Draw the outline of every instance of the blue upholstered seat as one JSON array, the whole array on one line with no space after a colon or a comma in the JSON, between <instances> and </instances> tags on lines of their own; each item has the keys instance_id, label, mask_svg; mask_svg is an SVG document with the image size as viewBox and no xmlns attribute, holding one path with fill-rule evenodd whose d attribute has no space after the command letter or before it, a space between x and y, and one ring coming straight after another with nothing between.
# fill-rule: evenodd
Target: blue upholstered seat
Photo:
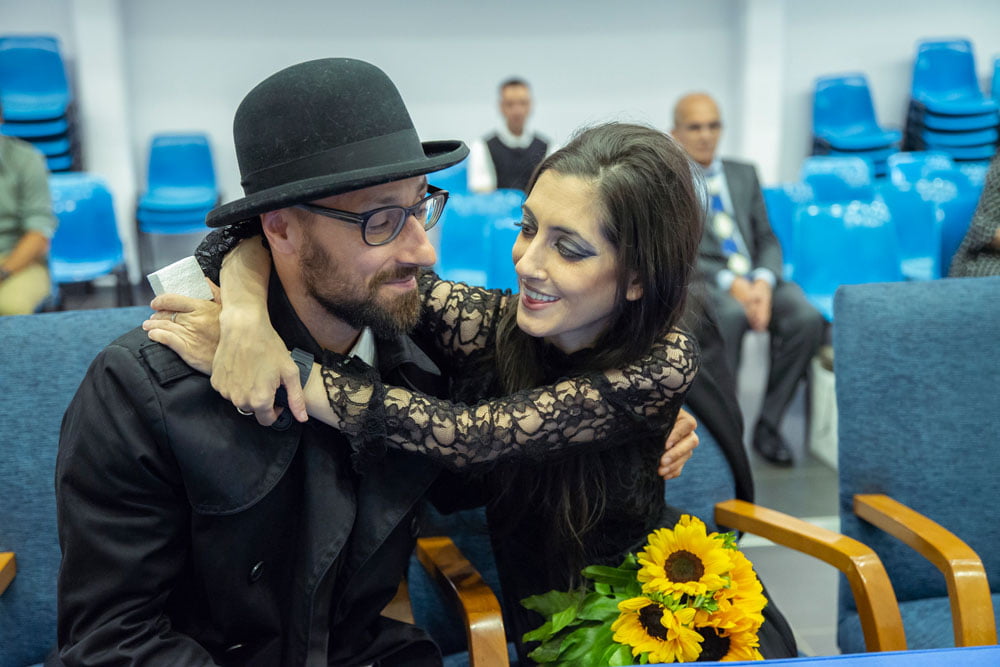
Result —
<instances>
[{"instance_id":1,"label":"blue upholstered seat","mask_svg":"<svg viewBox=\"0 0 1000 667\"><path fill-rule=\"evenodd\" d=\"M0 440L3 444L4 464L0 466L0 485L4 516L0 528L0 551L14 551L18 572L9 588L0 597L0 667L19 667L40 662L55 644L56 612L56 579L60 558L56 528L53 480L61 418L92 359L104 346L139 323L151 312L145 306L120 309L72 311L0 318L0 400Z\"/></svg>"},{"instance_id":2,"label":"blue upholstered seat","mask_svg":"<svg viewBox=\"0 0 1000 667\"><path fill-rule=\"evenodd\" d=\"M953 646L952 623L944 578L930 563L901 542L857 517L851 509L855 493L885 493L949 529L981 556L992 589L994 610L1000 598L1000 524L995 519L995 502L1000 493L1000 478L996 471L1000 426L995 417L1000 375L1000 357L996 354L1000 325L1000 277L951 279L926 282L861 285L842 288L836 295L834 336L837 382L841 531L875 548L891 576L904 622L909 649ZM838 643L844 652L864 651L851 593L841 584Z\"/></svg>"}]
</instances>

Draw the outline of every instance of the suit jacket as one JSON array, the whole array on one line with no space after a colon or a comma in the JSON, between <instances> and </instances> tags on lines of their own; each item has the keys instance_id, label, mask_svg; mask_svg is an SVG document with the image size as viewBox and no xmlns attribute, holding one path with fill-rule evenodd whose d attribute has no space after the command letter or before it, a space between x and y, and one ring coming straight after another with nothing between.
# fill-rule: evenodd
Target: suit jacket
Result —
<instances>
[{"instance_id":1,"label":"suit jacket","mask_svg":"<svg viewBox=\"0 0 1000 667\"><path fill-rule=\"evenodd\" d=\"M376 468L359 477L351 468L347 444L331 429L313 421L303 424L291 420L283 430L259 426L253 418L241 415L212 389L208 378L191 370L171 350L152 342L138 328L114 342L96 358L64 418L56 474L60 541L64 555L59 584L58 644L65 664L304 665L316 629L329 629L330 664L439 665L438 649L416 628L382 618L379 613L393 596L414 546L416 505L438 474L437 465L416 455L390 451ZM401 362L397 347L380 340L380 364ZM402 373L384 369L386 380L413 386ZM332 594L317 595L328 571L334 574Z\"/></svg>"},{"instance_id":2,"label":"suit jacket","mask_svg":"<svg viewBox=\"0 0 1000 667\"><path fill-rule=\"evenodd\" d=\"M722 159L722 167L729 192L732 209L732 216L741 234L749 252L753 268L766 268L772 271L777 279L781 280L783 264L780 244L770 227L763 195L755 167L750 164ZM698 262L698 273L701 279L714 285L718 272L726 268L726 257L717 238L707 224L699 247Z\"/></svg>"}]
</instances>

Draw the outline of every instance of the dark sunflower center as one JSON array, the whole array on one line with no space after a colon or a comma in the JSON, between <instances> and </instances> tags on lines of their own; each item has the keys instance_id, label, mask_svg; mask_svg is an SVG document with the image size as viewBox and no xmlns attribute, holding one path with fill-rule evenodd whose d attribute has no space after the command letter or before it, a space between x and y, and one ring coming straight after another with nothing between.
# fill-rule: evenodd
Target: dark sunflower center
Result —
<instances>
[{"instance_id":1,"label":"dark sunflower center","mask_svg":"<svg viewBox=\"0 0 1000 667\"><path fill-rule=\"evenodd\" d=\"M728 654L730 643L730 639L719 635L713 627L704 627L695 629L705 639L701 645L702 651L697 660L700 662L719 661Z\"/></svg>"},{"instance_id":2,"label":"dark sunflower center","mask_svg":"<svg viewBox=\"0 0 1000 667\"><path fill-rule=\"evenodd\" d=\"M665 565L665 570L668 578L674 582L681 583L698 580L704 575L705 569L700 559L694 554L685 550L680 550L671 554L667 559Z\"/></svg>"},{"instance_id":3,"label":"dark sunflower center","mask_svg":"<svg viewBox=\"0 0 1000 667\"><path fill-rule=\"evenodd\" d=\"M639 610L639 621L643 628L649 636L662 640L667 639L667 630L661 623L663 610L659 605L648 605Z\"/></svg>"}]
</instances>

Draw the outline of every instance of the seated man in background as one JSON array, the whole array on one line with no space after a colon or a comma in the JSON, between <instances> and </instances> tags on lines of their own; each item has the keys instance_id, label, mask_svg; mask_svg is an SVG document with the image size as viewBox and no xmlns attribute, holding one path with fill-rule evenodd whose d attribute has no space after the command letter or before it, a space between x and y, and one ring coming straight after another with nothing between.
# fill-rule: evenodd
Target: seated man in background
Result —
<instances>
[{"instance_id":1,"label":"seated man in background","mask_svg":"<svg viewBox=\"0 0 1000 667\"><path fill-rule=\"evenodd\" d=\"M949 277L968 277L1000 275L1000 157L995 156L986 177L978 205L968 230L952 261L949 272Z\"/></svg>"},{"instance_id":2,"label":"seated man in background","mask_svg":"<svg viewBox=\"0 0 1000 667\"><path fill-rule=\"evenodd\" d=\"M534 169L547 155L549 148L548 140L530 130L527 123L532 103L531 92L527 82L518 78L511 78L501 83L499 90L499 108L505 123L481 141L473 143L470 150L468 178L469 190L473 192L490 192L499 188L525 190Z\"/></svg>"},{"instance_id":3,"label":"seated man in background","mask_svg":"<svg viewBox=\"0 0 1000 667\"><path fill-rule=\"evenodd\" d=\"M770 332L770 370L763 406L753 436L753 449L774 465L788 466L793 463L791 451L778 431L782 418L824 335L825 323L819 312L809 304L800 288L793 283L782 280L782 258L780 245L770 226L756 170L751 164L717 158L716 151L723 126L716 102L706 94L696 93L681 98L675 105L673 135L703 169L711 205L699 250L697 280L702 281L710 307L714 309L734 377L738 369L743 335L748 329Z\"/></svg>"},{"instance_id":4,"label":"seated man in background","mask_svg":"<svg viewBox=\"0 0 1000 667\"><path fill-rule=\"evenodd\" d=\"M46 261L50 240L54 233L57 223L52 211L46 163L43 154L26 141L0 135L0 315L28 314L34 312L52 289Z\"/></svg>"}]
</instances>

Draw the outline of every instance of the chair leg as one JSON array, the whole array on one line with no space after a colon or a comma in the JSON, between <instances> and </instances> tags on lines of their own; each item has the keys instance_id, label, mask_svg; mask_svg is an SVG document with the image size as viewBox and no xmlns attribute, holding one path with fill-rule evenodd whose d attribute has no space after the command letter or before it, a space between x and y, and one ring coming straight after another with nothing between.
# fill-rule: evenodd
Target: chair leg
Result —
<instances>
[{"instance_id":1,"label":"chair leg","mask_svg":"<svg viewBox=\"0 0 1000 667\"><path fill-rule=\"evenodd\" d=\"M116 282L116 299L118 307L129 306L134 305L134 299L132 286L129 280L127 269L124 265L114 271Z\"/></svg>"}]
</instances>

